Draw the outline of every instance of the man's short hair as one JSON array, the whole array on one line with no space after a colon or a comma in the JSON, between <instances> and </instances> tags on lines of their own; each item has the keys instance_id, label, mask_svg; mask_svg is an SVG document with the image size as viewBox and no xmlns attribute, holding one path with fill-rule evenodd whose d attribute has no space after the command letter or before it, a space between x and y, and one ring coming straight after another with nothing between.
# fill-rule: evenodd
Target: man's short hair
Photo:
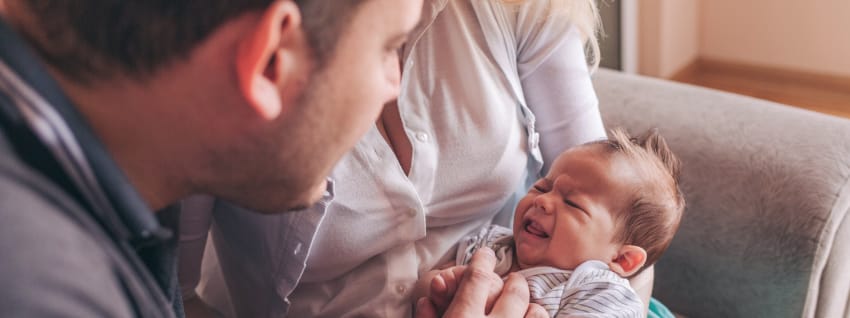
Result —
<instances>
[{"instance_id":1,"label":"man's short hair","mask_svg":"<svg viewBox=\"0 0 850 318\"><path fill-rule=\"evenodd\" d=\"M267 8L274 0L11 0L25 10L29 20L25 22L24 32L40 55L52 66L69 78L83 82L111 77L117 72L137 78L145 78L170 62L187 57L192 50L221 25L233 18L248 12ZM363 0L294 0L301 10L303 28L316 60L320 64L330 56L339 37Z\"/></svg>"},{"instance_id":2,"label":"man's short hair","mask_svg":"<svg viewBox=\"0 0 850 318\"><path fill-rule=\"evenodd\" d=\"M685 206L684 196L679 186L680 161L670 149L663 137L654 129L634 139L621 129L615 129L608 140L600 142L608 147L612 154L621 155L637 169L641 181L624 211L614 211L614 217L617 230L615 242L642 247L647 251L647 257L645 264L635 275L654 264L668 247L678 229Z\"/></svg>"}]
</instances>

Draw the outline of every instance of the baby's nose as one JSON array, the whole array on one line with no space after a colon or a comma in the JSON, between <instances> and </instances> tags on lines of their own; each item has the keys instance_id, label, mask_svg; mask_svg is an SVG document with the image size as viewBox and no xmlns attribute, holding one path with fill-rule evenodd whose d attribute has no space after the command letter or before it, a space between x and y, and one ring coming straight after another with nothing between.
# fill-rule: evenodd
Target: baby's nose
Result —
<instances>
[{"instance_id":1,"label":"baby's nose","mask_svg":"<svg viewBox=\"0 0 850 318\"><path fill-rule=\"evenodd\" d=\"M553 203L554 205L553 196L551 193L546 193L535 198L534 202L534 206L546 213L552 213L554 208Z\"/></svg>"}]
</instances>

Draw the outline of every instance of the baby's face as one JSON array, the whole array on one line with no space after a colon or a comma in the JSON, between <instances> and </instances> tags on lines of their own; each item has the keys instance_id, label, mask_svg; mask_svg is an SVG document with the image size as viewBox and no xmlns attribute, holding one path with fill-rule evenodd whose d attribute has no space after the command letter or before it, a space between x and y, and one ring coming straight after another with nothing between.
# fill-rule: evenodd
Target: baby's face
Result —
<instances>
[{"instance_id":1,"label":"baby's face","mask_svg":"<svg viewBox=\"0 0 850 318\"><path fill-rule=\"evenodd\" d=\"M539 179L519 203L515 213L513 233L516 241L516 252L520 268L539 266L549 266L565 269L573 269L585 261L596 260L608 263L615 259L620 245L613 242L615 233L615 224L612 212L621 211L626 207L628 194L634 191L637 178L627 161L606 153L602 145L586 145L569 150L561 154L555 161L546 177Z\"/></svg>"}]
</instances>

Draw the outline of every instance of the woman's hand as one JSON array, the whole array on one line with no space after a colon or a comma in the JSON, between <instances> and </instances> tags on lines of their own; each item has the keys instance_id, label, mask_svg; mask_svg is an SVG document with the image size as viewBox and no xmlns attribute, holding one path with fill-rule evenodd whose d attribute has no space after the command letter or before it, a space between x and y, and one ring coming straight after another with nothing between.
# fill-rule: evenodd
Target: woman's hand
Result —
<instances>
[{"instance_id":1,"label":"woman's hand","mask_svg":"<svg viewBox=\"0 0 850 318\"><path fill-rule=\"evenodd\" d=\"M466 270L466 265L460 265L458 266L454 266L437 271L429 283L429 290L428 297L438 313L442 313L447 310L459 287L463 274Z\"/></svg>"},{"instance_id":2,"label":"woman's hand","mask_svg":"<svg viewBox=\"0 0 850 318\"><path fill-rule=\"evenodd\" d=\"M548 316L545 310L538 305L529 303L529 292L527 282L520 274L511 274L505 282L494 272L495 265L497 261L493 251L488 248L481 248L473 256L462 277L457 291L445 310L440 317L437 307L427 298L423 297L417 301L415 318L431 318L442 317L446 318L463 317L498 317L502 318L517 317L535 317L543 318Z\"/></svg>"}]
</instances>

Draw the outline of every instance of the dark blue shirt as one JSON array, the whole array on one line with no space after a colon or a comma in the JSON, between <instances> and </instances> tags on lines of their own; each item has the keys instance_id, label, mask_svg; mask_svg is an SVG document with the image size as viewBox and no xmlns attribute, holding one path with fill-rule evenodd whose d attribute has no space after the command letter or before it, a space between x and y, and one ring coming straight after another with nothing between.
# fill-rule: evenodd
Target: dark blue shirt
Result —
<instances>
[{"instance_id":1,"label":"dark blue shirt","mask_svg":"<svg viewBox=\"0 0 850 318\"><path fill-rule=\"evenodd\" d=\"M109 315L119 312L130 312L139 317L182 317L183 313L176 275L177 243L173 234L179 219L178 209L166 209L161 213L153 214L78 111L27 44L10 26L0 19L0 188L3 201L0 205L0 228L1 237L8 240L0 246L4 261L0 261L0 284L9 283L21 290L0 292L0 314L18 316L71 315L78 313ZM100 271L107 274L96 283L110 288L118 285L119 295L99 295L81 284L96 284L79 279ZM46 242L56 239L56 244L38 244L41 237ZM83 267L91 265L91 271L72 271ZM42 268L44 262L59 262ZM10 221L21 225L17 229ZM66 244L65 249L55 247Z\"/></svg>"}]
</instances>

